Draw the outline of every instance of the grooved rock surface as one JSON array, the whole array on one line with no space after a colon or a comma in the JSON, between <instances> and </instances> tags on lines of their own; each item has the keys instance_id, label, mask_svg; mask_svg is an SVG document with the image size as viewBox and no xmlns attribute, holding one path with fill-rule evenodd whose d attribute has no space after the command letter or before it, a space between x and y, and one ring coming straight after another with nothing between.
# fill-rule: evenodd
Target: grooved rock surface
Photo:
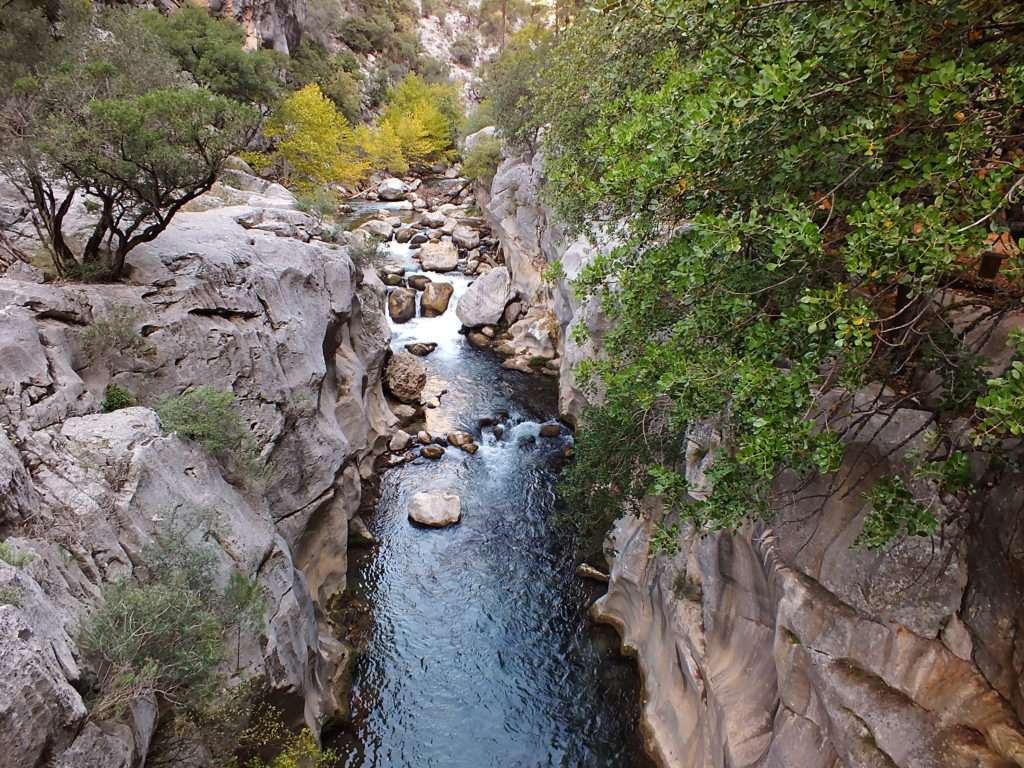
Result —
<instances>
[{"instance_id":1,"label":"grooved rock surface","mask_svg":"<svg viewBox=\"0 0 1024 768\"><path fill-rule=\"evenodd\" d=\"M359 508L362 478L368 478L396 423L383 396L382 375L390 338L384 311L384 288L374 274L357 271L344 249L251 226L255 221L283 221L293 212L222 204L207 211L182 213L159 239L131 253L127 278L117 285L46 284L0 277L0 535L32 558L17 568L0 561L0 588L16 598L0 606L0 768L36 765L43 750L56 765L139 765L148 743L143 711L130 724L84 723L84 707L73 685L84 677L74 638L81 620L95 607L102 583L133 575L155 534L178 520L211 544L222 583L237 569L258 581L268 603L260 628L242 636L238 681L262 675L276 700L315 729L346 712L344 693L336 688L350 651L332 638L322 607L345 587L348 523ZM250 476L226 467L191 441L163 434L153 406L199 384L231 391L268 471ZM131 392L141 406L99 414L104 389L113 383ZM86 212L77 205L72 220L85 220Z\"/></svg>"}]
</instances>

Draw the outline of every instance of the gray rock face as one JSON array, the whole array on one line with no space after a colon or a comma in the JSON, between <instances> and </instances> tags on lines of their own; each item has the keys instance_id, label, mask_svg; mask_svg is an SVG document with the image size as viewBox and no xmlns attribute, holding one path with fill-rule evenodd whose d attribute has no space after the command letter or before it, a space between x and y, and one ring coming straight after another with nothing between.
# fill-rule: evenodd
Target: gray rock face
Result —
<instances>
[{"instance_id":1,"label":"gray rock face","mask_svg":"<svg viewBox=\"0 0 1024 768\"><path fill-rule=\"evenodd\" d=\"M461 500L457 495L446 492L421 492L414 495L410 500L408 508L408 518L417 524L429 527L444 527L457 523L461 518Z\"/></svg>"},{"instance_id":2,"label":"gray rock face","mask_svg":"<svg viewBox=\"0 0 1024 768\"><path fill-rule=\"evenodd\" d=\"M430 282L425 285L421 300L421 314L425 317L435 317L443 315L447 310L454 288L450 283Z\"/></svg>"},{"instance_id":3,"label":"gray rock face","mask_svg":"<svg viewBox=\"0 0 1024 768\"><path fill-rule=\"evenodd\" d=\"M452 242L425 242L419 252L422 267L425 271L446 272L456 269L458 262L458 253Z\"/></svg>"},{"instance_id":4,"label":"gray rock face","mask_svg":"<svg viewBox=\"0 0 1024 768\"><path fill-rule=\"evenodd\" d=\"M317 607L344 588L348 521L358 510L362 482L386 444L394 422L383 395L382 370L390 339L383 311L383 288L374 275L358 273L344 250L243 225L279 215L246 207L225 207L180 214L162 237L132 253L128 281L117 285L55 285L0 278L0 428L0 514L0 526L33 560L19 569L0 562L0 585L18 596L14 604L0 605L0 730L5 736L1 767L36 765L44 752L57 765L137 765L149 742L142 711L132 724L84 723L84 706L73 684L82 677L74 639L80 620L94 608L103 582L131 576L145 548L173 511L211 510L217 568L225 583L233 569L257 579L269 603L261 628L242 639L239 680L263 675L272 693L315 729L346 710L333 683L348 654ZM98 414L104 388L112 382L130 391L143 406L154 405L200 383L232 391L271 471L258 490L254 478L225 478L225 469L193 443L162 434L157 416L148 406Z\"/></svg>"},{"instance_id":5,"label":"gray rock face","mask_svg":"<svg viewBox=\"0 0 1024 768\"><path fill-rule=\"evenodd\" d=\"M478 231L468 226L462 225L458 225L453 228L452 235L452 239L456 246L464 250L470 250L479 248L480 244L480 235Z\"/></svg>"},{"instance_id":6,"label":"gray rock face","mask_svg":"<svg viewBox=\"0 0 1024 768\"><path fill-rule=\"evenodd\" d=\"M393 178L388 178L380 183L377 190L379 199L386 201L397 201L403 199L409 190L407 185L401 179Z\"/></svg>"},{"instance_id":7,"label":"gray rock face","mask_svg":"<svg viewBox=\"0 0 1024 768\"><path fill-rule=\"evenodd\" d=\"M393 355L388 362L386 369L386 382L388 390L399 400L405 403L418 403L426 383L426 370L422 362L416 357L406 351L402 351Z\"/></svg>"},{"instance_id":8,"label":"gray rock face","mask_svg":"<svg viewBox=\"0 0 1024 768\"><path fill-rule=\"evenodd\" d=\"M466 327L473 328L497 323L501 318L506 306L513 297L509 271L504 267L499 267L474 281L460 298L456 310L459 319Z\"/></svg>"}]
</instances>

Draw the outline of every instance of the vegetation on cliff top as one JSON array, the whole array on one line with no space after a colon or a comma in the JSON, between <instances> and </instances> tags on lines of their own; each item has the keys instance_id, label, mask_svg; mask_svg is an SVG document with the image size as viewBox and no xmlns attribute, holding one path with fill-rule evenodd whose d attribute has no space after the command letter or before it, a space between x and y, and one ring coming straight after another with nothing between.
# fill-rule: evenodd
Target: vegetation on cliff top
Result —
<instances>
[{"instance_id":1,"label":"vegetation on cliff top","mask_svg":"<svg viewBox=\"0 0 1024 768\"><path fill-rule=\"evenodd\" d=\"M868 0L753 4L735 1L660 0L626 3L610 0L585 13L559 38L535 33L511 46L491 76L490 93L505 136L519 144L535 144L542 125L549 195L565 218L582 230L596 219L612 227L625 245L602 257L576 281L579 291L599 297L612 323L602 339L608 358L588 362L580 372L604 392L603 404L586 418L568 486L576 506L605 521L657 486L680 485L688 424L713 422L726 447L710 468L715 491L705 500L678 509L704 529L732 528L770 511L772 482L783 468L811 476L840 466L843 435L864 425L823 413L823 399L881 381L889 387L866 411L903 406L935 410L940 425L919 467L939 472L967 441L998 454L1002 438L1022 433L1021 363L986 383L968 333L1021 307L1018 251L1009 231L1019 221L1024 169L1024 29L1008 5L984 0L899 3ZM864 545L880 546L899 533L929 533L937 524L927 470L907 485L890 476L874 492ZM966 435L945 430L962 416L973 426Z\"/></svg>"}]
</instances>

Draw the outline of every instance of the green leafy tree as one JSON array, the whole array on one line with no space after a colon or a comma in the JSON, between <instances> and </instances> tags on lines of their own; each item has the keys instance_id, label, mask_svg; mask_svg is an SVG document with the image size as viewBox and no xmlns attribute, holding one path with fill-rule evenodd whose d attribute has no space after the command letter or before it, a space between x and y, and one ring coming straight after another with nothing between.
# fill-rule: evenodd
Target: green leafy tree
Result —
<instances>
[{"instance_id":1,"label":"green leafy tree","mask_svg":"<svg viewBox=\"0 0 1024 768\"><path fill-rule=\"evenodd\" d=\"M582 230L594 221L611 222L623 246L598 260L577 282L577 289L602 302L611 322L601 341L609 356L583 368L602 404L585 418L568 484L578 508L618 515L652 489L646 471L655 465L678 471L688 426L705 420L719 423L726 443L709 470L715 488L707 500L681 505L679 512L704 529L732 528L772 511L771 483L784 468L805 476L837 469L842 459L842 432L832 432L815 419L824 393L847 394L876 379L926 403L932 386L949 393L976 376L950 308L930 299L937 290L955 286L971 291L980 258L1018 216L1023 182L1019 136L1024 128L1024 32L1006 5L994 2L884 3L873 0L769 4L691 0L649 0L638 3L603 2L596 11L578 11L541 63L499 58L490 85L507 138L526 143L543 124L548 195L565 218ZM974 418L980 435L1012 435L1020 412L1014 367L970 397L946 398L944 415ZM873 497L880 521L868 534L871 547L890 535L927 533L934 528L911 487L891 484ZM1013 258L1007 262L1011 284L991 283L972 294L984 317L996 318L1016 288ZM617 447L645 445L630 458ZM876 408L895 408L902 400L894 397Z\"/></svg>"},{"instance_id":2,"label":"green leafy tree","mask_svg":"<svg viewBox=\"0 0 1024 768\"><path fill-rule=\"evenodd\" d=\"M62 275L80 273L119 277L131 249L158 236L182 207L211 186L227 156L244 146L255 129L257 116L252 109L202 88L187 87L183 73L136 11L83 12L76 2L60 4L60 35L55 37L46 15L25 2L17 2L19 17L42 41L40 51L25 52L6 27L1 33L2 69L17 76L0 84L0 169L12 181L33 209L35 225L50 249L55 270ZM82 197L100 211L92 230L81 242L70 242L65 228L74 202Z\"/></svg>"},{"instance_id":3,"label":"green leafy tree","mask_svg":"<svg viewBox=\"0 0 1024 768\"><path fill-rule=\"evenodd\" d=\"M273 157L280 163L283 176L290 179L299 186L309 188L331 183L354 184L364 177L369 169L369 164L358 147L354 131L345 118L323 94L318 85L310 84L286 98L267 122L264 134L275 143Z\"/></svg>"},{"instance_id":4,"label":"green leafy tree","mask_svg":"<svg viewBox=\"0 0 1024 768\"><path fill-rule=\"evenodd\" d=\"M244 29L232 19L213 17L205 7L187 6L165 16L155 11L140 12L145 24L177 61L182 69L191 74L195 80L215 93L246 103L269 105L276 100L280 88L276 70L280 63L278 54L265 50L248 51L244 49Z\"/></svg>"}]
</instances>

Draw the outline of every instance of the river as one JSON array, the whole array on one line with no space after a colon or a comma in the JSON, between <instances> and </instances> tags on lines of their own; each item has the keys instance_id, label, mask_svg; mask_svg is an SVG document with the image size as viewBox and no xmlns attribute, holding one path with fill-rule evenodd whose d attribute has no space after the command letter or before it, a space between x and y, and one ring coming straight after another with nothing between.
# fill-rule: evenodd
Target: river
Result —
<instances>
[{"instance_id":1,"label":"river","mask_svg":"<svg viewBox=\"0 0 1024 768\"><path fill-rule=\"evenodd\" d=\"M557 439L538 436L541 423L553 423L558 410L555 380L503 370L494 354L472 348L460 333L454 307L470 281L462 273L428 276L454 284L455 292L446 315L392 326L395 351L412 342L436 342L439 348L425 359L429 377L426 396L442 393L439 408L428 409L425 428L435 435L461 428L473 434L481 448L472 456L450 446L438 462L421 458L384 473L376 512L367 523L380 545L351 551L349 584L353 599L372 607L372 625L354 673L353 725L336 743L345 754L346 768L535 768L543 765L570 768L640 768L649 766L638 737L639 693L635 665L620 656L615 633L590 621L586 611L600 590L573 574L576 563L572 535L551 519L558 509L554 488L564 448L573 442L565 428ZM414 528L405 517L409 496L421 490L450 490L462 497L461 523L445 529ZM421 271L405 245L391 243L387 259L412 273ZM480 425L480 419L495 419L504 431Z\"/></svg>"}]
</instances>

